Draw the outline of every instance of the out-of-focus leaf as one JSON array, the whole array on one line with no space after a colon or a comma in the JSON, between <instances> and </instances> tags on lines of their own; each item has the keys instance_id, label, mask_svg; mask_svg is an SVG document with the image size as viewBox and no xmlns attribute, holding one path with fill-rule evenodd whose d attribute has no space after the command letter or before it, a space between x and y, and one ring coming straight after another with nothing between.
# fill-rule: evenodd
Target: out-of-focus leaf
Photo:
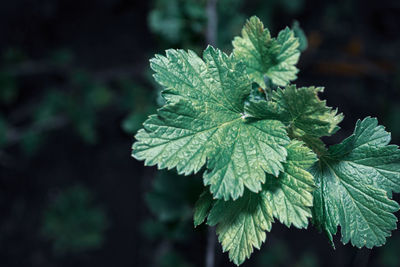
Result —
<instances>
[{"instance_id":1,"label":"out-of-focus leaf","mask_svg":"<svg viewBox=\"0 0 400 267\"><path fill-rule=\"evenodd\" d=\"M159 220L147 219L141 223L141 232L147 240L154 241L167 240L177 242L183 242L188 239L188 238L193 232L192 226L189 222L189 220L182 220L171 222L162 222Z\"/></svg>"},{"instance_id":2,"label":"out-of-focus leaf","mask_svg":"<svg viewBox=\"0 0 400 267\"><path fill-rule=\"evenodd\" d=\"M227 51L232 52L232 47L231 43L232 41L232 36L236 36L240 34L242 27L246 20L246 15L242 11L245 1L241 0L217 0L217 10L218 18L223 18L223 22L218 23L217 46L221 48L223 51Z\"/></svg>"},{"instance_id":3,"label":"out-of-focus leaf","mask_svg":"<svg viewBox=\"0 0 400 267\"><path fill-rule=\"evenodd\" d=\"M310 251L305 251L296 262L294 265L294 266L299 267L316 267L321 266L319 263L317 255L314 252Z\"/></svg>"},{"instance_id":4,"label":"out-of-focus leaf","mask_svg":"<svg viewBox=\"0 0 400 267\"><path fill-rule=\"evenodd\" d=\"M180 39L181 34L184 23L182 19L179 17L176 5L173 3L177 1L171 1L170 7L166 10L170 12L168 15L162 13L166 11L158 10L154 10L150 12L149 17L149 25L153 32L160 35L171 43L177 43Z\"/></svg>"},{"instance_id":5,"label":"out-of-focus leaf","mask_svg":"<svg viewBox=\"0 0 400 267\"><path fill-rule=\"evenodd\" d=\"M7 135L8 127L9 127L7 122L5 118L0 113L0 148L4 145L6 144L7 140Z\"/></svg>"},{"instance_id":6,"label":"out-of-focus leaf","mask_svg":"<svg viewBox=\"0 0 400 267\"><path fill-rule=\"evenodd\" d=\"M74 57L73 52L67 49L60 49L58 50L57 50L52 53L51 52L50 60L56 65L60 66L64 66L69 64L73 61Z\"/></svg>"},{"instance_id":7,"label":"out-of-focus leaf","mask_svg":"<svg viewBox=\"0 0 400 267\"><path fill-rule=\"evenodd\" d=\"M396 267L400 266L399 248L400 246L400 239L399 234L395 236L391 237L384 246L378 249L378 255L379 255L377 260L378 264L377 266L388 267Z\"/></svg>"},{"instance_id":8,"label":"out-of-focus leaf","mask_svg":"<svg viewBox=\"0 0 400 267\"><path fill-rule=\"evenodd\" d=\"M87 144L94 144L96 143L98 139L98 135L96 129L95 123L92 118L88 117L85 119L80 120L74 125L76 125L76 129L78 133Z\"/></svg>"},{"instance_id":9,"label":"out-of-focus leaf","mask_svg":"<svg viewBox=\"0 0 400 267\"><path fill-rule=\"evenodd\" d=\"M19 91L17 86L17 82L14 76L13 76L9 73L5 71L1 71L0 74L0 104L8 104L6 105L13 103L16 99L18 95Z\"/></svg>"},{"instance_id":10,"label":"out-of-focus leaf","mask_svg":"<svg viewBox=\"0 0 400 267\"><path fill-rule=\"evenodd\" d=\"M308 46L308 42L307 37L303 30L300 26L300 24L299 22L295 20L292 25L292 29L295 35L299 40L300 45L299 46L299 50L302 52L306 50Z\"/></svg>"},{"instance_id":11,"label":"out-of-focus leaf","mask_svg":"<svg viewBox=\"0 0 400 267\"><path fill-rule=\"evenodd\" d=\"M72 74L71 81L74 88L66 97L65 111L67 115L78 134L82 137L83 141L89 144L95 144L98 140L98 136L97 125L99 120L98 115L99 112L109 106L112 102L114 96L109 88L91 77L89 74L84 71L77 71Z\"/></svg>"},{"instance_id":12,"label":"out-of-focus leaf","mask_svg":"<svg viewBox=\"0 0 400 267\"><path fill-rule=\"evenodd\" d=\"M123 130L127 133L132 134L136 133L142 126L144 121L148 115L140 112L133 112L130 114L123 120L122 125Z\"/></svg>"},{"instance_id":13,"label":"out-of-focus leaf","mask_svg":"<svg viewBox=\"0 0 400 267\"><path fill-rule=\"evenodd\" d=\"M280 5L283 10L290 14L294 14L299 12L303 8L305 1L303 0L277 0L276 2Z\"/></svg>"},{"instance_id":14,"label":"out-of-focus leaf","mask_svg":"<svg viewBox=\"0 0 400 267\"><path fill-rule=\"evenodd\" d=\"M26 60L27 60L27 55L20 49L16 47L13 47L9 48L2 54L3 60L6 65L10 65L20 63Z\"/></svg>"},{"instance_id":15,"label":"out-of-focus leaf","mask_svg":"<svg viewBox=\"0 0 400 267\"><path fill-rule=\"evenodd\" d=\"M213 200L212 196L208 190L205 190L200 196L195 205L194 214L194 226L196 227L204 222L208 215L214 201Z\"/></svg>"},{"instance_id":16,"label":"out-of-focus leaf","mask_svg":"<svg viewBox=\"0 0 400 267\"><path fill-rule=\"evenodd\" d=\"M23 134L22 139L19 145L20 145L21 149L26 155L31 156L35 154L44 140L45 136L45 134L38 134L38 133L30 129L24 133Z\"/></svg>"},{"instance_id":17,"label":"out-of-focus leaf","mask_svg":"<svg viewBox=\"0 0 400 267\"><path fill-rule=\"evenodd\" d=\"M148 90L148 88L138 84L133 81L129 79L122 79L118 81L118 86L121 92L121 105L124 110L130 110L132 111L140 109L141 110L145 109L148 105L153 105L156 94L154 94L152 90Z\"/></svg>"},{"instance_id":18,"label":"out-of-focus leaf","mask_svg":"<svg viewBox=\"0 0 400 267\"><path fill-rule=\"evenodd\" d=\"M385 123L387 126L389 130L392 134L393 135L393 139L400 140L400 103L396 103L398 104L394 104L391 106L389 106L388 111L385 117L386 118Z\"/></svg>"},{"instance_id":19,"label":"out-of-focus leaf","mask_svg":"<svg viewBox=\"0 0 400 267\"><path fill-rule=\"evenodd\" d=\"M161 222L169 222L181 220L186 220L191 218L192 210L192 206L198 195L200 194L202 186L201 181L198 177L186 177L178 175L171 171L160 171L153 182L152 190L146 195L146 201L154 216L156 216Z\"/></svg>"},{"instance_id":20,"label":"out-of-focus leaf","mask_svg":"<svg viewBox=\"0 0 400 267\"><path fill-rule=\"evenodd\" d=\"M119 86L121 89L122 96L121 102L121 106L123 110L129 110L130 112L123 120L121 124L122 129L127 133L131 135L135 133L142 127L143 123L147 116L155 112L157 107L156 106L154 99L156 95L152 92L141 86L129 80L124 79L119 81Z\"/></svg>"},{"instance_id":21,"label":"out-of-focus leaf","mask_svg":"<svg viewBox=\"0 0 400 267\"><path fill-rule=\"evenodd\" d=\"M59 194L55 200L49 204L44 213L42 231L43 235L52 241L55 252L61 254L78 252L100 248L104 240L104 233L108 226L107 218L105 212L101 207L94 204L92 195L90 191L84 187L80 186L76 186L67 189Z\"/></svg>"},{"instance_id":22,"label":"out-of-focus leaf","mask_svg":"<svg viewBox=\"0 0 400 267\"><path fill-rule=\"evenodd\" d=\"M159 260L159 266L162 267L191 267L193 266L184 259L183 256L172 250L170 250L163 254L161 258Z\"/></svg>"},{"instance_id":23,"label":"out-of-focus leaf","mask_svg":"<svg viewBox=\"0 0 400 267\"><path fill-rule=\"evenodd\" d=\"M43 99L37 107L35 111L33 116L34 124L44 124L48 122L48 120L59 114L65 110L65 105L66 97L60 90L56 89L51 89L45 93Z\"/></svg>"},{"instance_id":24,"label":"out-of-focus leaf","mask_svg":"<svg viewBox=\"0 0 400 267\"><path fill-rule=\"evenodd\" d=\"M195 40L201 38L206 25L205 1L191 0L155 0L154 8L150 13L148 19L151 31L161 37L162 39L171 44L177 44L179 43L184 46L188 43L196 44Z\"/></svg>"},{"instance_id":25,"label":"out-of-focus leaf","mask_svg":"<svg viewBox=\"0 0 400 267\"><path fill-rule=\"evenodd\" d=\"M87 89L87 100L86 100L91 107L95 109L100 109L106 107L111 103L113 96L111 90L107 87L103 85L97 83L93 83L90 88Z\"/></svg>"},{"instance_id":26,"label":"out-of-focus leaf","mask_svg":"<svg viewBox=\"0 0 400 267\"><path fill-rule=\"evenodd\" d=\"M283 241L279 240L275 240L275 242L267 249L265 249L261 250L256 259L256 266L258 267L273 266L283 266L288 263L288 259L292 258L291 257L291 254L287 244Z\"/></svg>"}]
</instances>

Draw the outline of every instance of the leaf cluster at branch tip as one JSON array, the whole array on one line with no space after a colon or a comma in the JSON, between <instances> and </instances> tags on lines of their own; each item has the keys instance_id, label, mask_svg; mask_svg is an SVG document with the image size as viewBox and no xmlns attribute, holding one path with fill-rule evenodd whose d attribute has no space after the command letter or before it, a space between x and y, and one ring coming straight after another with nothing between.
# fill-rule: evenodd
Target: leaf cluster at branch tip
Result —
<instances>
[{"instance_id":1,"label":"leaf cluster at branch tip","mask_svg":"<svg viewBox=\"0 0 400 267\"><path fill-rule=\"evenodd\" d=\"M248 259L255 248L260 248L275 219L289 227L308 228L309 218L317 228L327 234L331 242L340 224L343 244L349 242L358 247L380 246L395 228L397 220L393 214L400 208L391 198L392 192L400 192L400 153L397 146L389 145L390 135L378 124L376 119L368 118L357 122L354 133L340 144L326 148L320 137L335 134L343 117L318 97L324 88L311 86L298 88L290 82L296 79L297 70L296 65L300 57L299 42L291 29L286 28L273 38L257 17L251 17L242 30L242 36L234 38L232 54L228 55L208 45L201 57L191 51L169 49L165 55L156 55L150 62L156 80L163 88L162 95L166 103L156 114L149 117L135 136L132 155L149 166L156 165L160 169L176 169L179 174L186 175L202 172L205 189L196 204L194 211L194 226L204 223L215 227L224 251L228 251L231 260L238 265Z\"/></svg>"}]
</instances>

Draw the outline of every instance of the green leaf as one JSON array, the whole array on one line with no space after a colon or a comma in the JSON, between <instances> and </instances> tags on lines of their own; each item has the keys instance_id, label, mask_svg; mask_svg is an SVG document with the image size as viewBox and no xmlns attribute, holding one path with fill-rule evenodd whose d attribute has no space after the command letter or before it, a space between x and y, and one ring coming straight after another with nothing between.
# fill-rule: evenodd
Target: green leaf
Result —
<instances>
[{"instance_id":1,"label":"green leaf","mask_svg":"<svg viewBox=\"0 0 400 267\"><path fill-rule=\"evenodd\" d=\"M311 209L313 201L312 192L314 189L314 181L312 175L304 169L310 167L316 160L315 154L301 142L294 140L287 146L288 156L287 161L284 165L285 171L280 174L278 178L272 177L268 177L266 184L263 185L263 189L260 193L256 194L246 191L243 197L233 201L214 201L214 205L210 211L207 223L210 225L217 225L217 233L222 244L224 252L229 251L230 259L237 265L241 264L253 251L253 247L259 248L266 238L265 231L270 231L274 216L287 226L293 225L299 228L306 228L308 225L308 220L311 216ZM198 201L197 223L201 223L207 215L209 207L212 201L211 197L204 195Z\"/></svg>"},{"instance_id":2,"label":"green leaf","mask_svg":"<svg viewBox=\"0 0 400 267\"><path fill-rule=\"evenodd\" d=\"M307 228L308 224L308 220L311 216L311 208L313 204L313 200L312 193L315 187L313 176L305 170L313 165L316 160L316 155L300 141L292 141L290 145L287 148L288 154L287 161L284 165L285 171L281 173L277 179L273 179L273 177L268 177L266 184L263 186L264 190L260 192L264 194L272 208L273 214L277 219L288 227L292 224L298 228Z\"/></svg>"},{"instance_id":3,"label":"green leaf","mask_svg":"<svg viewBox=\"0 0 400 267\"><path fill-rule=\"evenodd\" d=\"M315 177L318 189L314 193L313 221L317 228L326 232L332 243L332 235L336 234L338 225L341 225L342 241L346 245L350 240L353 245L360 248L364 246L370 248L383 245L387 238L396 227L397 218L392 214L398 210L400 205L387 197L392 191L399 192L400 186L400 152L397 146L388 144L390 140L390 134L386 132L382 126L378 126L376 119L368 117L362 121L358 121L353 135L345 139L342 143L329 148L329 155L322 157L319 162L312 167L310 171Z\"/></svg>"},{"instance_id":4,"label":"green leaf","mask_svg":"<svg viewBox=\"0 0 400 267\"><path fill-rule=\"evenodd\" d=\"M296 19L292 24L292 29L295 35L299 40L299 47L298 49L302 52L306 50L308 46L308 42L307 37L303 30L300 26L300 24Z\"/></svg>"},{"instance_id":5,"label":"green leaf","mask_svg":"<svg viewBox=\"0 0 400 267\"><path fill-rule=\"evenodd\" d=\"M210 194L208 190L205 190L200 196L195 205L194 212L194 226L196 227L204 222L208 215L211 207L213 203L212 195Z\"/></svg>"},{"instance_id":6,"label":"green leaf","mask_svg":"<svg viewBox=\"0 0 400 267\"><path fill-rule=\"evenodd\" d=\"M273 216L271 208L268 199L262 195L246 191L243 197L235 201L226 201L218 200L211 210L207 222L211 226L217 225L216 230L224 252L229 251L229 258L237 265L242 264L246 258L249 258L253 251L253 247L259 249L266 238L265 231L270 231L272 226Z\"/></svg>"},{"instance_id":7,"label":"green leaf","mask_svg":"<svg viewBox=\"0 0 400 267\"><path fill-rule=\"evenodd\" d=\"M337 114L337 110L334 110L326 105L326 101L321 101L318 96L318 93L323 92L323 88L319 87L302 87L297 89L295 85L291 85L283 89L278 88L278 90L272 92L271 101L267 101L264 99L251 98L246 104L245 110L247 115L256 118L276 118L284 122L289 128L289 134L294 138L304 141L312 148L317 147L321 149L322 143L317 139L323 136L329 136L333 134L339 129L338 125L343 119L343 114Z\"/></svg>"},{"instance_id":8,"label":"green leaf","mask_svg":"<svg viewBox=\"0 0 400 267\"><path fill-rule=\"evenodd\" d=\"M215 198L227 200L231 198L236 199L243 195L245 187L254 192L258 192L265 181L265 172L277 176L283 169L282 163L286 158L287 153L285 147L289 142L284 124L279 121L266 118L258 120L246 119L244 115L244 101L249 96L251 89L251 83L245 71L245 65L232 55L229 56L209 46L203 54L204 61L191 51L186 52L182 50L167 50L167 57L158 55L151 60L151 66L156 73L154 77L164 88L163 95L167 101L166 105L158 110L158 114L150 116L136 136L137 141L133 146L133 156L139 160L145 160L145 165L157 165L159 169L168 168L176 168L179 174L186 174L197 173L207 162L206 169L203 177L205 185L210 185L210 190Z\"/></svg>"},{"instance_id":9,"label":"green leaf","mask_svg":"<svg viewBox=\"0 0 400 267\"><path fill-rule=\"evenodd\" d=\"M295 66L299 60L300 52L298 49L299 45L298 38L294 37L294 32L288 28L284 29L279 33L277 38L271 38L269 30L264 28L263 24L256 16L252 16L246 23L242 30L242 37L236 37L233 41L234 50L233 51L236 56L246 64L248 73L251 79L258 83L261 87L265 88L264 76L270 78L274 84L281 86L285 86L291 81L295 80L298 70Z\"/></svg>"}]
</instances>

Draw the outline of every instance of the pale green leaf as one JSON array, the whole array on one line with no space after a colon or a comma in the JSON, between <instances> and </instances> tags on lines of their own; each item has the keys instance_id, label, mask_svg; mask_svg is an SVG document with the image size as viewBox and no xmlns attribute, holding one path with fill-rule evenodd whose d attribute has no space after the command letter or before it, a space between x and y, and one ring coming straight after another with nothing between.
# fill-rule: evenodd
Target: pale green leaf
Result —
<instances>
[{"instance_id":1,"label":"pale green leaf","mask_svg":"<svg viewBox=\"0 0 400 267\"><path fill-rule=\"evenodd\" d=\"M308 220L311 216L311 208L313 204L313 200L312 193L315 187L313 176L305 170L313 165L316 160L316 155L300 141L292 141L290 145L287 148L288 154L287 161L284 165L285 171L281 173L277 179L269 178L263 187L262 194L264 194L272 208L273 214L277 219L288 227L292 224L298 228L306 228L308 225Z\"/></svg>"},{"instance_id":2,"label":"pale green leaf","mask_svg":"<svg viewBox=\"0 0 400 267\"><path fill-rule=\"evenodd\" d=\"M263 23L254 15L246 23L242 30L242 37L237 37L233 40L234 54L246 64L249 76L262 87L265 89L264 76L270 78L274 84L281 86L285 86L291 81L295 80L298 70L295 66L299 60L300 52L298 49L299 45L298 38L294 37L294 32L288 28L284 29L279 33L277 38L272 38L268 29L264 29Z\"/></svg>"},{"instance_id":3,"label":"pale green leaf","mask_svg":"<svg viewBox=\"0 0 400 267\"><path fill-rule=\"evenodd\" d=\"M214 201L214 205L210 212L207 223L211 225L217 225L217 232L224 251L229 251L229 257L237 265L241 264L244 260L250 256L253 251L253 247L259 249L266 237L265 231L270 231L272 222L274 217L289 227L293 224L297 228L306 228L308 225L308 220L311 216L311 209L313 201L312 192L314 189L314 181L312 175L304 169L310 167L316 160L315 154L300 141L293 141L287 146L288 156L287 161L284 165L285 169L278 178L272 177L268 177L267 182L263 185L263 189L260 193L256 194L246 191L244 196L234 201ZM208 208L201 208L201 221L207 214L211 199L205 201L201 198L197 201Z\"/></svg>"},{"instance_id":4,"label":"pale green leaf","mask_svg":"<svg viewBox=\"0 0 400 267\"><path fill-rule=\"evenodd\" d=\"M377 120L369 117L362 121L358 121L353 135L346 139L340 144L330 147L327 155L321 158L319 162L310 169L315 178L318 189L314 193L313 221L317 228L326 232L332 242L332 235L336 234L338 225L341 225L342 240L344 244L351 242L353 246L370 248L383 245L386 241L386 237L390 236L392 230L396 229L397 220L393 213L399 209L399 205L388 197L387 193L399 192L400 178L400 152L396 146L388 144L390 140L390 136L382 127L377 125Z\"/></svg>"},{"instance_id":5,"label":"pale green leaf","mask_svg":"<svg viewBox=\"0 0 400 267\"><path fill-rule=\"evenodd\" d=\"M246 191L242 197L235 201L226 201L218 200L211 210L207 222L211 226L217 225L216 230L224 252L229 251L229 258L237 265L242 264L246 258L249 258L255 248L259 249L266 238L266 231L270 231L272 226L273 216L271 208L267 198L262 195Z\"/></svg>"},{"instance_id":6,"label":"pale green leaf","mask_svg":"<svg viewBox=\"0 0 400 267\"><path fill-rule=\"evenodd\" d=\"M213 203L212 195L210 194L208 190L205 190L200 196L195 205L194 212L194 226L196 227L204 222L208 215L211 207Z\"/></svg>"},{"instance_id":7,"label":"pale green leaf","mask_svg":"<svg viewBox=\"0 0 400 267\"><path fill-rule=\"evenodd\" d=\"M151 66L156 73L154 78L165 87L163 94L167 101L165 106L158 110L158 114L150 116L136 136L137 141L133 146L133 156L140 160L145 160L145 165L157 165L159 169L168 168L176 168L178 173L187 175L198 172L206 163L206 171L204 175L204 185L210 185L210 190L215 198L236 199L242 196L245 187L254 192L258 192L265 181L265 172L277 176L283 169L282 163L286 158L287 153L285 147L289 142L284 124L279 121L266 118L254 120L244 118L244 102L251 90L251 83L245 71L245 65L232 55L229 56L209 46L203 54L204 61L191 51L187 52L180 50L167 50L167 57L157 56L151 60Z\"/></svg>"},{"instance_id":8,"label":"pale green leaf","mask_svg":"<svg viewBox=\"0 0 400 267\"><path fill-rule=\"evenodd\" d=\"M363 176L366 183L375 187L385 190L391 198L392 192L400 193L400 151L397 145L389 145L391 138L390 133L386 132L383 126L379 126L376 118L367 117L362 121L357 121L355 131L353 135L346 139L340 144L331 147L329 150L331 156L339 160L345 161L349 166L358 170Z\"/></svg>"}]
</instances>

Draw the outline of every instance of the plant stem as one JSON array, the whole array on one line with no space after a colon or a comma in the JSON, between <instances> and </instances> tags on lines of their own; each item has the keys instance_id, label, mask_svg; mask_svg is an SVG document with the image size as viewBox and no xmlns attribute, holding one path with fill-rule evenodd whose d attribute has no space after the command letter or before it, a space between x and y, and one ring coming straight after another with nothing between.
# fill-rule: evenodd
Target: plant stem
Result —
<instances>
[{"instance_id":1,"label":"plant stem","mask_svg":"<svg viewBox=\"0 0 400 267\"><path fill-rule=\"evenodd\" d=\"M217 0L208 0L206 9L208 24L207 23L206 39L207 43L214 46L216 45L217 35L218 16L217 11Z\"/></svg>"},{"instance_id":2,"label":"plant stem","mask_svg":"<svg viewBox=\"0 0 400 267\"><path fill-rule=\"evenodd\" d=\"M216 46L217 34L218 16L217 11L217 0L208 0L206 9L208 24L207 23L206 38L207 44L211 45ZM207 234L207 245L206 250L205 267L215 267L215 252L216 236L215 227L209 227Z\"/></svg>"},{"instance_id":3,"label":"plant stem","mask_svg":"<svg viewBox=\"0 0 400 267\"><path fill-rule=\"evenodd\" d=\"M215 227L208 227L207 240L206 257L205 262L206 262L205 266L208 267L214 267L215 263L215 252L216 236Z\"/></svg>"}]
</instances>

